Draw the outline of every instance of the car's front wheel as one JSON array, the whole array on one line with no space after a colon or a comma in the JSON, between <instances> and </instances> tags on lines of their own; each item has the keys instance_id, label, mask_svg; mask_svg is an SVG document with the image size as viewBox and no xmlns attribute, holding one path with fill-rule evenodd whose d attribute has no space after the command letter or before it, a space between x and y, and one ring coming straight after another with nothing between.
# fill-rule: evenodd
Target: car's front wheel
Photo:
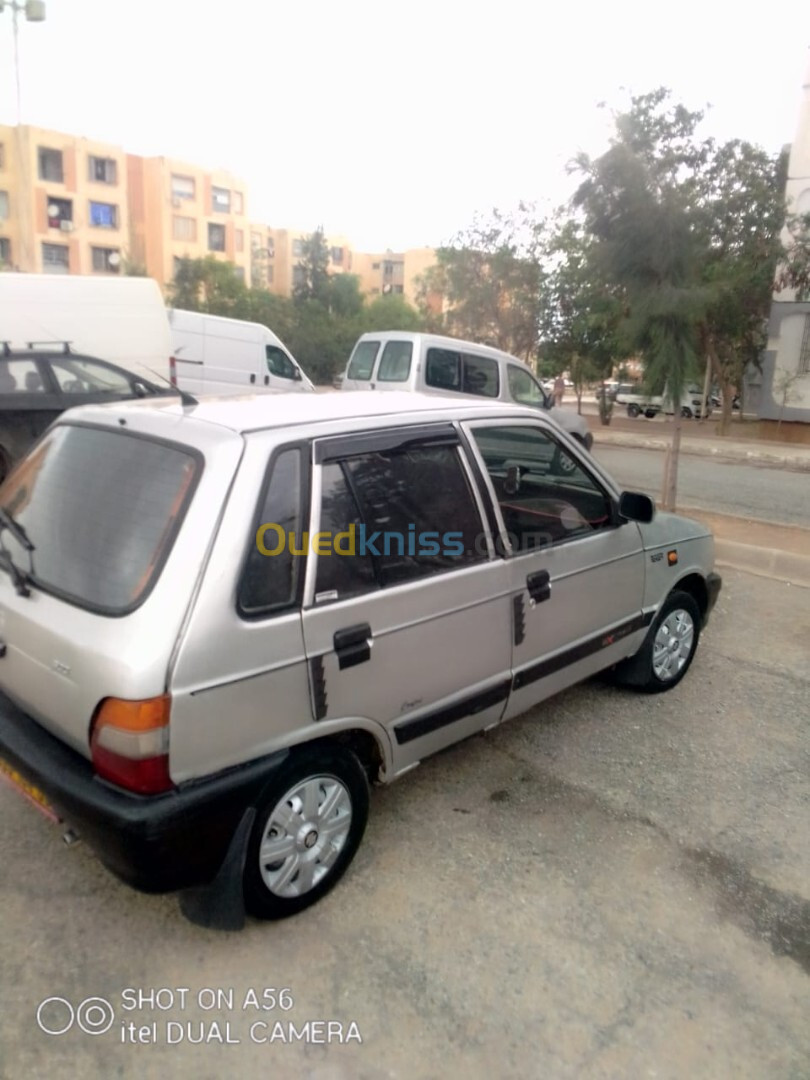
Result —
<instances>
[{"instance_id":1,"label":"car's front wheel","mask_svg":"<svg viewBox=\"0 0 810 1080\"><path fill-rule=\"evenodd\" d=\"M630 403L627 407L627 415L631 418L637 418L640 414L641 410L637 403Z\"/></svg>"},{"instance_id":2,"label":"car's front wheel","mask_svg":"<svg viewBox=\"0 0 810 1080\"><path fill-rule=\"evenodd\" d=\"M356 755L342 747L320 745L298 749L272 781L259 806L247 853L244 874L245 906L253 914L264 919L277 919L292 915L313 904L334 886L348 867L360 844L368 818L369 790L366 775Z\"/></svg>"},{"instance_id":3,"label":"car's front wheel","mask_svg":"<svg viewBox=\"0 0 810 1080\"><path fill-rule=\"evenodd\" d=\"M700 610L694 598L686 592L674 591L665 600L639 652L616 668L616 678L619 683L636 687L644 692L655 693L666 691L677 685L689 669L695 654L700 636L701 616Z\"/></svg>"}]
</instances>

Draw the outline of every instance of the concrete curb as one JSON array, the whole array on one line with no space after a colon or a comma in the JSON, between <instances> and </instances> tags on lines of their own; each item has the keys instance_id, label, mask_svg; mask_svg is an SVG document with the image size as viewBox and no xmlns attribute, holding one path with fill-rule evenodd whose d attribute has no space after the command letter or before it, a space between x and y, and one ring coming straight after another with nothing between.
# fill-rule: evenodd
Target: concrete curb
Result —
<instances>
[{"instance_id":1,"label":"concrete curb","mask_svg":"<svg viewBox=\"0 0 810 1080\"><path fill-rule=\"evenodd\" d=\"M757 466L776 466L796 471L810 471L810 449L803 451L777 450L769 448L748 447L738 444L720 444L707 440L688 439L682 437L681 452L693 456L709 457L719 461L740 462ZM594 432L594 447L606 446L667 451L670 439L619 432L609 432L598 430Z\"/></svg>"},{"instance_id":2,"label":"concrete curb","mask_svg":"<svg viewBox=\"0 0 810 1080\"><path fill-rule=\"evenodd\" d=\"M766 577L784 581L797 586L810 588L810 556L804 556L772 548L757 547L734 541L715 539L715 555L718 566L724 566Z\"/></svg>"}]
</instances>

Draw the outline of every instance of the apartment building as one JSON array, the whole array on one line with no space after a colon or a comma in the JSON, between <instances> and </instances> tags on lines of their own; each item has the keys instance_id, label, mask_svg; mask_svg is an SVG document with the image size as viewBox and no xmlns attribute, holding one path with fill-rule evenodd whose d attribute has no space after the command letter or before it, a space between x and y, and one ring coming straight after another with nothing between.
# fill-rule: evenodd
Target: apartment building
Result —
<instances>
[{"instance_id":1,"label":"apartment building","mask_svg":"<svg viewBox=\"0 0 810 1080\"><path fill-rule=\"evenodd\" d=\"M383 295L400 295L411 305L416 305L420 287L420 278L436 261L434 248L418 248L396 253L389 250L383 253L354 253L354 271L360 279L360 289L370 299Z\"/></svg>"},{"instance_id":2,"label":"apartment building","mask_svg":"<svg viewBox=\"0 0 810 1080\"><path fill-rule=\"evenodd\" d=\"M173 280L179 261L184 258L201 258L209 255L234 264L238 275L250 285L251 275L251 229L247 215L246 185L243 181L224 171L207 171L198 166L164 157L143 157L129 154L125 157L129 194L129 247L132 260L144 266L148 274L164 286Z\"/></svg>"},{"instance_id":3,"label":"apartment building","mask_svg":"<svg viewBox=\"0 0 810 1080\"><path fill-rule=\"evenodd\" d=\"M275 228L267 225L253 224L251 228L251 279L254 286L263 287L278 295L291 296L298 281L304 241L313 233L302 230ZM348 239L341 235L330 235L325 237L328 254L328 269L330 274L352 273L354 255Z\"/></svg>"},{"instance_id":4,"label":"apartment building","mask_svg":"<svg viewBox=\"0 0 810 1080\"><path fill-rule=\"evenodd\" d=\"M29 126L0 126L0 266L28 272L98 274L121 273L128 243L128 202L126 156L119 146Z\"/></svg>"}]
</instances>

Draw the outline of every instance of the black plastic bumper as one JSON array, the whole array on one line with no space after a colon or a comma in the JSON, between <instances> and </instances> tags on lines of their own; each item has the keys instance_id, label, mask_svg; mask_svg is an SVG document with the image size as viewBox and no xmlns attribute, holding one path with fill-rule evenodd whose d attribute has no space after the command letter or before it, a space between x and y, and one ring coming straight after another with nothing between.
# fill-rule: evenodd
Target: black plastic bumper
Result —
<instances>
[{"instance_id":1,"label":"black plastic bumper","mask_svg":"<svg viewBox=\"0 0 810 1080\"><path fill-rule=\"evenodd\" d=\"M58 815L78 832L111 871L136 888L150 892L162 892L208 882L216 875L234 832L247 806L251 806L273 773L289 754L285 750L155 796L142 796L126 792L96 778L89 762L48 733L0 692L0 757L44 794Z\"/></svg>"}]
</instances>

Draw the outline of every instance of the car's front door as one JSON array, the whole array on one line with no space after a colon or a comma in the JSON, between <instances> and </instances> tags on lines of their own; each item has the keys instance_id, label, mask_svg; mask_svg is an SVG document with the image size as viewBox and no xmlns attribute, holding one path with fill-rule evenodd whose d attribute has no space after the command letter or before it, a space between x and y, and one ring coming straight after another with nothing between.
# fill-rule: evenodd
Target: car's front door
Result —
<instances>
[{"instance_id":1,"label":"car's front door","mask_svg":"<svg viewBox=\"0 0 810 1080\"><path fill-rule=\"evenodd\" d=\"M565 447L542 421L516 420L471 422L467 428L499 509L506 544L511 553L513 683L507 716L516 715L543 698L623 658L640 643L647 619L642 611L644 562L640 532L635 523L619 520L614 498L584 461ZM572 466L561 472L552 466L562 453L568 455Z\"/></svg>"},{"instance_id":2,"label":"car's front door","mask_svg":"<svg viewBox=\"0 0 810 1080\"><path fill-rule=\"evenodd\" d=\"M308 564L303 621L306 652L309 659L313 710L319 722L360 716L386 728L397 772L428 754L500 720L510 688L510 607L506 560L497 556L482 522L480 499L452 425L444 424L316 441L310 543L318 553Z\"/></svg>"}]
</instances>

